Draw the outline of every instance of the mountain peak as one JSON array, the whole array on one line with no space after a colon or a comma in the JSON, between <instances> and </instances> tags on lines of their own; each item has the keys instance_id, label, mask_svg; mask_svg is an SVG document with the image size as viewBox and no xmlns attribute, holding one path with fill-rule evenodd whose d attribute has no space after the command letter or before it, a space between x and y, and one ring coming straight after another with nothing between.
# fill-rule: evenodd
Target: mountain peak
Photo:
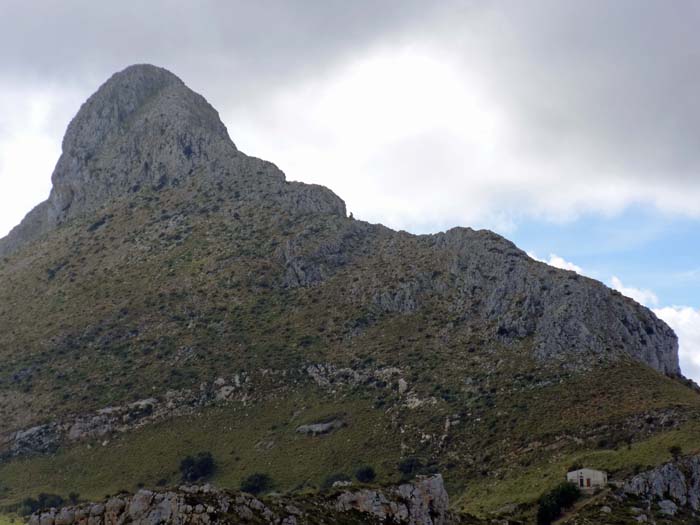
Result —
<instances>
[{"instance_id":1,"label":"mountain peak","mask_svg":"<svg viewBox=\"0 0 700 525\"><path fill-rule=\"evenodd\" d=\"M113 75L83 105L69 125L63 141L63 152L52 176L53 187L49 220L59 222L94 205L99 205L105 198L149 184L164 186L169 173L190 172L195 165L215 155L209 155L209 149L221 149L217 153L235 152L235 148L216 110L201 96L191 90L175 75L164 69L149 65L135 65Z\"/></svg>"},{"instance_id":2,"label":"mountain peak","mask_svg":"<svg viewBox=\"0 0 700 525\"><path fill-rule=\"evenodd\" d=\"M164 69L149 65L134 65L116 73L101 86L82 106L69 125L63 140L62 147L64 156L85 159L93 156L105 138L117 128L123 127L129 117L142 108L144 104L169 86L185 86L178 77ZM54 177L62 175L61 171L57 169Z\"/></svg>"},{"instance_id":3,"label":"mountain peak","mask_svg":"<svg viewBox=\"0 0 700 525\"><path fill-rule=\"evenodd\" d=\"M191 127L203 128L220 138L230 140L217 112L204 98L188 88L177 76L165 69L145 64L131 66L113 75L84 103L69 125L63 141L63 156L75 158L82 162L95 156L108 140L120 132L130 132L148 123L144 132L164 135L163 124L177 125L180 132L188 132ZM54 178L63 174L54 172Z\"/></svg>"},{"instance_id":4,"label":"mountain peak","mask_svg":"<svg viewBox=\"0 0 700 525\"><path fill-rule=\"evenodd\" d=\"M214 180L221 184L226 180L234 195L244 195L260 204L262 200L292 213L316 213L346 216L345 203L329 190L320 186L286 181L284 174L274 164L242 154L237 150L217 112L203 97L190 89L172 72L152 65L140 64L128 67L109 78L82 106L67 128L62 144L62 153L52 174L52 189L48 199L34 208L10 234L0 240L0 256L10 254L71 219L91 213L113 201L149 188L156 190L178 186L188 178L196 177L204 183Z\"/></svg>"},{"instance_id":5,"label":"mountain peak","mask_svg":"<svg viewBox=\"0 0 700 525\"><path fill-rule=\"evenodd\" d=\"M96 209L111 199L120 197L147 187L162 188L193 174L198 169L228 163L238 152L217 112L204 98L187 87L177 76L165 69L147 64L131 65L109 78L82 106L70 123L62 142L62 153L52 174L52 190L48 200L39 205L5 238L0 240L0 254L7 254L69 219Z\"/></svg>"}]
</instances>

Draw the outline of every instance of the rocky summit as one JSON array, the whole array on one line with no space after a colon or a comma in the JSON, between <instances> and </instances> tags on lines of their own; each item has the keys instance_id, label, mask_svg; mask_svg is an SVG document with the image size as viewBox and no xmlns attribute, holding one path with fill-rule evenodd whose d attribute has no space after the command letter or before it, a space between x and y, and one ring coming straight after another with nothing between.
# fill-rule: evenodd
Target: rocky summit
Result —
<instances>
[{"instance_id":1,"label":"rocky summit","mask_svg":"<svg viewBox=\"0 0 700 525\"><path fill-rule=\"evenodd\" d=\"M345 202L324 187L288 181L275 165L239 152L213 107L169 71L149 65L134 65L114 75L91 96L69 124L52 178L53 190L0 244L0 505L14 513L50 494L59 501L98 501L121 491L164 490L187 481L207 481L223 490L238 489L249 479L265 480L265 491L320 494L338 481L350 486L401 485L417 475L443 474L453 511L470 520L492 519L534 520L539 497L561 482L571 464L584 463L622 481L670 460L669 446L689 453L700 435L700 398L693 385L679 374L677 336L651 311L594 280L535 261L509 241L489 231L458 228L432 235L412 235L347 217ZM209 467L201 471L189 468L204 456Z\"/></svg>"},{"instance_id":2,"label":"rocky summit","mask_svg":"<svg viewBox=\"0 0 700 525\"><path fill-rule=\"evenodd\" d=\"M278 186L284 182L282 174L266 163L242 166L236 159L239 154L216 110L202 97L191 90L176 76L164 69L148 65L137 65L117 73L86 101L69 125L62 144L62 154L52 175L53 188L48 199L33 210L0 244L0 255L10 252L52 230L67 220L93 211L109 201L148 188L159 190L184 183L198 171L203 171L202 177L226 177L232 169L239 175L254 168L268 175L264 178L271 191L283 192ZM284 192L289 199L304 200L318 198L318 202L306 202L312 211L344 214L344 203L328 191L300 185L288 185Z\"/></svg>"}]
</instances>

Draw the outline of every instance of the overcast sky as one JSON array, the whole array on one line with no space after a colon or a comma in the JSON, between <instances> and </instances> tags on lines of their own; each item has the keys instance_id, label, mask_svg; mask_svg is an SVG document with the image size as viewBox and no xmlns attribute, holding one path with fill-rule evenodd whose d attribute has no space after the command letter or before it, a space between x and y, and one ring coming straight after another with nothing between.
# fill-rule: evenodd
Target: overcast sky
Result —
<instances>
[{"instance_id":1,"label":"overcast sky","mask_svg":"<svg viewBox=\"0 0 700 525\"><path fill-rule=\"evenodd\" d=\"M444 1L165 2L24 1L2 0L0 7L0 236L8 232L30 208L47 197L63 131L81 104L112 73L134 63L149 62L170 69L215 106L240 150L276 162L291 179L324 184L343 197L356 217L415 232L434 232L458 225L490 228L512 239L531 254L560 266L572 265L654 308L680 334L682 367L687 374L700 381L700 147L700 2L691 1Z\"/></svg>"}]
</instances>

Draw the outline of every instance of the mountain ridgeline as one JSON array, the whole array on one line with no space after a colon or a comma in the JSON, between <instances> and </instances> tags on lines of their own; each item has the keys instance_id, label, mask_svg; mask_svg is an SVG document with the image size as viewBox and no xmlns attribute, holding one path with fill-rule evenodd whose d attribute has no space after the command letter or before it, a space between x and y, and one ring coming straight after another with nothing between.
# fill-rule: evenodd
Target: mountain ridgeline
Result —
<instances>
[{"instance_id":1,"label":"mountain ridgeline","mask_svg":"<svg viewBox=\"0 0 700 525\"><path fill-rule=\"evenodd\" d=\"M458 228L432 235L413 235L349 218L343 201L325 187L287 181L275 164L242 154L233 143L216 110L172 73L150 65L134 65L114 75L85 102L67 128L48 200L38 205L0 244L0 459L0 501L12 502L33 494L71 489L48 470L74 468L74 487L87 497L100 498L119 488L176 483L180 456L209 448L218 464L213 481L223 487L237 486L244 475L266 469L281 490L320 485L326 477L371 463L382 481L398 481L404 472L395 466L410 457L419 472L441 471L457 505L479 515L509 503L528 505L554 482L565 462L589 453L600 463L599 450L618 451L621 444L646 450L667 434L694 436L699 397L680 376L677 336L651 311L594 280L535 261L509 241L489 231ZM538 465L551 471L515 495L506 484ZM620 472L633 469L634 460L624 457L614 463ZM651 465L667 459L664 450L647 459ZM82 454L85 443L102 443Z\"/></svg>"},{"instance_id":2,"label":"mountain ridgeline","mask_svg":"<svg viewBox=\"0 0 700 525\"><path fill-rule=\"evenodd\" d=\"M455 314L467 322L474 317L497 328L491 336L505 341L533 336L535 354L544 359L577 357L618 357L624 352L666 374L678 374L677 341L672 331L653 314L594 281L534 262L508 241L490 232L456 228L444 234L413 237L346 219L345 203L324 187L286 182L283 173L270 163L245 156L236 149L215 109L169 71L151 66L133 66L113 76L83 106L69 126L63 142L63 152L52 176L53 188L49 199L33 210L0 244L0 255L12 253L73 218L87 215L112 202L127 201L142 189L154 191L191 184L220 189L216 195L234 210L240 199L250 206L268 206L291 216L332 215L346 220L334 220L331 238L315 246L311 235L289 237L279 263L285 274L278 286L315 286L343 267L361 265L359 259L397 256L391 249L401 243L409 250L434 254L424 273L406 274L395 294L382 294L375 302L384 310L403 312L420 309L421 297L445 296ZM397 284L390 281L371 284L387 287Z\"/></svg>"}]
</instances>

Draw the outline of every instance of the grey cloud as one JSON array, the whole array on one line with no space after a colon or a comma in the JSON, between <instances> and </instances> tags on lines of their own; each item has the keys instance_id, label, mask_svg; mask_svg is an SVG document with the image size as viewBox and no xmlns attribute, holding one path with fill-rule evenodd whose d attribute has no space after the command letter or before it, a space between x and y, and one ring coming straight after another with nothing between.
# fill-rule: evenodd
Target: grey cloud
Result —
<instances>
[{"instance_id":1,"label":"grey cloud","mask_svg":"<svg viewBox=\"0 0 700 525\"><path fill-rule=\"evenodd\" d=\"M420 1L351 2L327 0L297 2L249 1L215 2L164 1L96 3L88 0L59 2L30 2L11 0L3 3L0 19L0 49L4 50L2 58L2 75L38 82L87 83L92 86L103 81L112 73L132 63L151 62L169 68L182 77L195 89L220 99L259 95L300 77L322 73L322 68L360 50L377 40L385 40L420 22L433 10Z\"/></svg>"},{"instance_id":2,"label":"grey cloud","mask_svg":"<svg viewBox=\"0 0 700 525\"><path fill-rule=\"evenodd\" d=\"M546 153L553 150L590 160L591 168L665 175L695 179L700 162L695 139L700 131L700 39L696 30L700 23L700 5L691 0L673 2L544 0L479 3L462 1L442 2L437 8L416 0L392 1L214 2L171 1L102 3L88 1L34 2L11 0L3 3L0 25L1 75L42 83L81 84L82 89L92 89L113 72L133 62L152 62L174 70L196 90L207 94L218 107L231 108L302 78L324 74L324 70L377 42L432 38L450 52L464 55L464 68L480 67L494 92L520 120L522 148Z\"/></svg>"},{"instance_id":3,"label":"grey cloud","mask_svg":"<svg viewBox=\"0 0 700 525\"><path fill-rule=\"evenodd\" d=\"M665 2L651 1L603 1L542 0L534 2L500 2L491 4L468 22L471 30L455 36L452 43L465 49L465 65L475 61L484 70L494 92L507 103L510 115L519 117L522 143L527 149L578 156L583 166L591 170L630 174L636 177L669 177L688 182L696 181L700 162L696 138L700 132L700 39L697 28L700 24L700 4L692 1Z\"/></svg>"},{"instance_id":4,"label":"grey cloud","mask_svg":"<svg viewBox=\"0 0 700 525\"><path fill-rule=\"evenodd\" d=\"M412 42L432 42L437 50L460 65L467 80L477 75L514 125L515 145L494 154L506 160L497 166L516 169L522 163L562 168L560 181L530 173L531 179L516 182L493 173L480 174L479 213L498 215L519 207L524 215L545 207L548 198L552 202L565 200L567 186L579 193L582 183L601 190L591 193L590 209L595 210L599 196L607 194L627 203L636 198L646 199L664 184L674 194L663 202L682 200L685 213L692 208L696 193L700 198L700 155L696 143L700 130L700 40L696 28L700 26L700 5L693 0L678 0L671 3L646 0L549 0L484 2L449 0L440 3L409 0L347 2L338 0L197 2L171 1L96 3L91 1L35 2L5 0L0 7L0 85L45 86L81 94L63 97L66 101L83 99L112 73L134 62L150 62L169 68L213 103L226 117L270 117L266 99L306 81L322 81L341 64L362 56L374 46L399 47ZM428 148L406 143L404 150L378 152L387 187L396 185L390 169L411 157L411 166L447 164L445 179L424 183L454 188L444 197L458 199L474 186L461 144L436 145L427 140ZM65 122L78 107L62 108L55 119ZM419 180L406 194L426 195ZM331 174L327 180L315 180L335 187ZM549 197L546 190L553 182L557 187ZM579 199L576 210L589 205ZM648 189L635 195L635 186Z\"/></svg>"}]
</instances>

